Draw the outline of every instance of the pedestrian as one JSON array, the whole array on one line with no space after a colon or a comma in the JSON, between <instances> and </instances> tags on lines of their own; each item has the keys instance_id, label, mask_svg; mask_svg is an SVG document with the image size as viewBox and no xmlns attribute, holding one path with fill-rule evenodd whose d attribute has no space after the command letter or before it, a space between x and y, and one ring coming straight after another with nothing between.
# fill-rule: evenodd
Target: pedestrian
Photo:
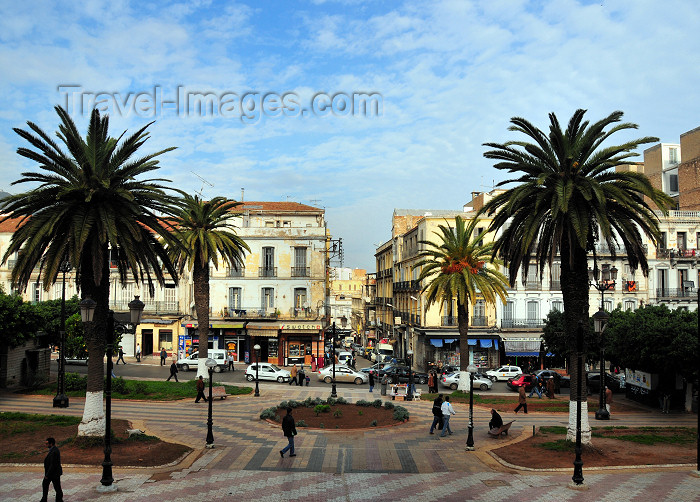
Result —
<instances>
[{"instance_id":1,"label":"pedestrian","mask_svg":"<svg viewBox=\"0 0 700 502\"><path fill-rule=\"evenodd\" d=\"M124 360L124 354L123 349L120 345L119 347L119 351L118 352L119 356L116 362L116 365L118 365L120 360L121 360L123 364L127 364L126 363Z\"/></svg>"},{"instance_id":2,"label":"pedestrian","mask_svg":"<svg viewBox=\"0 0 700 502\"><path fill-rule=\"evenodd\" d=\"M136 352L136 358L137 362L141 362L141 351L140 344L137 343Z\"/></svg>"},{"instance_id":3,"label":"pedestrian","mask_svg":"<svg viewBox=\"0 0 700 502\"><path fill-rule=\"evenodd\" d=\"M541 389L540 391L539 384L539 378L535 375L534 379L530 393L528 397L532 397L534 393L537 393L540 399L542 398Z\"/></svg>"},{"instance_id":4,"label":"pedestrian","mask_svg":"<svg viewBox=\"0 0 700 502\"><path fill-rule=\"evenodd\" d=\"M307 375L305 377L305 381L307 388L310 384L310 377L311 376Z\"/></svg>"},{"instance_id":5,"label":"pedestrian","mask_svg":"<svg viewBox=\"0 0 700 502\"><path fill-rule=\"evenodd\" d=\"M613 402L613 395L611 390L607 385L605 388L606 410L608 411L609 417L611 414L611 405Z\"/></svg>"},{"instance_id":6,"label":"pedestrian","mask_svg":"<svg viewBox=\"0 0 700 502\"><path fill-rule=\"evenodd\" d=\"M387 391L388 377L386 373L385 372L382 376L381 381L381 393L382 397L387 395Z\"/></svg>"},{"instance_id":7,"label":"pedestrian","mask_svg":"<svg viewBox=\"0 0 700 502\"><path fill-rule=\"evenodd\" d=\"M299 386L303 386L304 384L305 378L305 374L304 369L302 364L297 375L298 383L297 385Z\"/></svg>"},{"instance_id":8,"label":"pedestrian","mask_svg":"<svg viewBox=\"0 0 700 502\"><path fill-rule=\"evenodd\" d=\"M298 369L295 363L290 371L290 376L291 378L289 383L290 387L293 383L298 385L298 381L297 377L298 373Z\"/></svg>"},{"instance_id":9,"label":"pedestrian","mask_svg":"<svg viewBox=\"0 0 700 502\"><path fill-rule=\"evenodd\" d=\"M62 469L60 457L60 452L53 437L48 437L45 443L48 448L48 452L44 460L44 467L45 471L42 483L42 495L41 502L47 502L49 486L51 483L56 493L56 502L63 502L63 495L60 478L62 474Z\"/></svg>"},{"instance_id":10,"label":"pedestrian","mask_svg":"<svg viewBox=\"0 0 700 502\"><path fill-rule=\"evenodd\" d=\"M316 373L317 369L316 357L314 353L311 358L311 371Z\"/></svg>"},{"instance_id":11,"label":"pedestrian","mask_svg":"<svg viewBox=\"0 0 700 502\"><path fill-rule=\"evenodd\" d=\"M443 395L439 394L437 398L434 400L432 409L433 417L433 421L430 428L429 434L434 434L434 430L437 426L439 430L442 429L443 420L441 407L443 402Z\"/></svg>"},{"instance_id":12,"label":"pedestrian","mask_svg":"<svg viewBox=\"0 0 700 502\"><path fill-rule=\"evenodd\" d=\"M296 457L294 446L294 438L297 434L295 423L294 419L292 415L292 408L288 407L286 410L287 414L282 421L282 428L284 435L288 441L288 445L280 451L281 458L282 456L283 458L286 451L290 451L290 457Z\"/></svg>"},{"instance_id":13,"label":"pedestrian","mask_svg":"<svg viewBox=\"0 0 700 502\"><path fill-rule=\"evenodd\" d=\"M231 353L230 351L227 357L228 363L228 369L231 371L235 371L234 364L234 359L232 351Z\"/></svg>"},{"instance_id":14,"label":"pedestrian","mask_svg":"<svg viewBox=\"0 0 700 502\"><path fill-rule=\"evenodd\" d=\"M179 381L177 376L178 370L175 359L173 359L171 364L170 367L170 375L167 379L166 381L170 381L170 379L174 377L176 382L180 382Z\"/></svg>"},{"instance_id":15,"label":"pedestrian","mask_svg":"<svg viewBox=\"0 0 700 502\"><path fill-rule=\"evenodd\" d=\"M196 403L198 403L200 399L202 399L206 402L207 402L207 398L204 394L204 389L205 387L202 374L201 376L200 374L199 378L196 383L197 395L195 402Z\"/></svg>"},{"instance_id":16,"label":"pedestrian","mask_svg":"<svg viewBox=\"0 0 700 502\"><path fill-rule=\"evenodd\" d=\"M555 385L554 378L552 375L547 381L547 394L550 399L554 399L555 397Z\"/></svg>"},{"instance_id":17,"label":"pedestrian","mask_svg":"<svg viewBox=\"0 0 700 502\"><path fill-rule=\"evenodd\" d=\"M492 431L497 431L501 427L503 426L503 422L502 418L495 409L492 409L491 412L492 416L490 421L489 424L489 430Z\"/></svg>"},{"instance_id":18,"label":"pedestrian","mask_svg":"<svg viewBox=\"0 0 700 502\"><path fill-rule=\"evenodd\" d=\"M369 392L371 393L373 392L374 382L374 373L375 372L371 371L369 373Z\"/></svg>"},{"instance_id":19,"label":"pedestrian","mask_svg":"<svg viewBox=\"0 0 700 502\"><path fill-rule=\"evenodd\" d=\"M519 399L518 403L519 402L518 406L514 410L516 414L522 408L524 409L524 413L527 414L528 413L527 409L526 394L525 387L521 385L518 389Z\"/></svg>"},{"instance_id":20,"label":"pedestrian","mask_svg":"<svg viewBox=\"0 0 700 502\"><path fill-rule=\"evenodd\" d=\"M444 401L441 406L442 416L444 423L442 432L440 437L444 437L448 432L451 436L453 433L449 425L449 422L451 415L457 415L449 401L449 396L445 396Z\"/></svg>"},{"instance_id":21,"label":"pedestrian","mask_svg":"<svg viewBox=\"0 0 700 502\"><path fill-rule=\"evenodd\" d=\"M429 393L433 393L433 387L435 386L435 382L436 376L433 371L430 371L429 374L428 379L428 383Z\"/></svg>"},{"instance_id":22,"label":"pedestrian","mask_svg":"<svg viewBox=\"0 0 700 502\"><path fill-rule=\"evenodd\" d=\"M165 365L167 357L167 353L164 347L162 347L160 353L160 365L163 366Z\"/></svg>"}]
</instances>

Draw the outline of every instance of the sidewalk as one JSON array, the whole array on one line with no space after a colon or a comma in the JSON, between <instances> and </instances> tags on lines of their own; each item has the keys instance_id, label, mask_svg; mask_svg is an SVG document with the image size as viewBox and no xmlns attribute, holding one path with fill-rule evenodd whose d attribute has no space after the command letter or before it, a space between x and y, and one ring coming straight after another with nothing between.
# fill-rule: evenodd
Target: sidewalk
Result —
<instances>
[{"instance_id":1,"label":"sidewalk","mask_svg":"<svg viewBox=\"0 0 700 502\"><path fill-rule=\"evenodd\" d=\"M694 466L596 470L583 468L587 492L568 489L574 467L564 471L536 471L503 466L488 454L489 449L505 444L486 438L485 429L490 414L487 409L475 408L475 452L465 452L468 416L465 405L456 405L457 414L451 423L456 435L438 441L426 433L432 419L429 402L402 402L411 412L411 422L395 427L359 431L299 430L296 458L280 458L279 451L286 443L279 427L256 419L261 410L285 400L329 395L330 387L292 387L267 384L261 386L261 397L235 396L214 403L213 426L215 449L203 449L206 432L207 407L195 406L190 400L171 403L143 403L132 401L113 401L113 417L138 420L138 427L163 438L192 446L196 451L176 465L157 468L113 468L118 491L111 494L98 494L96 490L101 474L101 466L64 466L63 486L66 500L135 501L157 498L162 501L221 500L253 499L262 501L299 500L347 501L400 500L409 501L520 500L524 501L555 500L598 501L700 501L700 478L691 476ZM0 500L39 500L42 466L0 466ZM82 415L83 400L73 399L69 409L51 408L51 398L15 395L0 395L0 410ZM512 428L513 440L532 429L532 425L560 424L562 417L541 413L532 413L519 418ZM363 388L342 388L339 393L349 401L380 397L378 393L370 394ZM649 425L665 421L657 415L634 413L634 421ZM694 414L683 417L673 417L673 424L692 425L698 420Z\"/></svg>"}]
</instances>

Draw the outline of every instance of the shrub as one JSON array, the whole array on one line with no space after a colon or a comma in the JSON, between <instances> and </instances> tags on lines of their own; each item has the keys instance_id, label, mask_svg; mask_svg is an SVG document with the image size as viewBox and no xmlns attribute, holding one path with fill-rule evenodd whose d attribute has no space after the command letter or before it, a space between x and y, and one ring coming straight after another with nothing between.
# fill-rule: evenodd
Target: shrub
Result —
<instances>
[{"instance_id":1,"label":"shrub","mask_svg":"<svg viewBox=\"0 0 700 502\"><path fill-rule=\"evenodd\" d=\"M131 383L131 387L132 391L134 394L145 395L147 392L147 386L145 382L141 381L132 381Z\"/></svg>"},{"instance_id":2,"label":"shrub","mask_svg":"<svg viewBox=\"0 0 700 502\"><path fill-rule=\"evenodd\" d=\"M367 407L372 406L372 402L363 399L356 401L356 406L365 407Z\"/></svg>"},{"instance_id":3,"label":"shrub","mask_svg":"<svg viewBox=\"0 0 700 502\"><path fill-rule=\"evenodd\" d=\"M330 397L328 397L326 402L327 402L328 405L333 406L335 405L337 401L336 398Z\"/></svg>"},{"instance_id":4,"label":"shrub","mask_svg":"<svg viewBox=\"0 0 700 502\"><path fill-rule=\"evenodd\" d=\"M275 407L271 407L264 410L263 411L260 415L260 419L275 419L276 413L276 409Z\"/></svg>"},{"instance_id":5,"label":"shrub","mask_svg":"<svg viewBox=\"0 0 700 502\"><path fill-rule=\"evenodd\" d=\"M370 426L374 427L377 426L377 422L378 421L374 420L370 423Z\"/></svg>"},{"instance_id":6,"label":"shrub","mask_svg":"<svg viewBox=\"0 0 700 502\"><path fill-rule=\"evenodd\" d=\"M338 397L336 401L337 404L347 404L347 400L345 398L341 397Z\"/></svg>"},{"instance_id":7,"label":"shrub","mask_svg":"<svg viewBox=\"0 0 700 502\"><path fill-rule=\"evenodd\" d=\"M113 393L125 395L129 393L126 382L121 376L117 378L112 380L112 391Z\"/></svg>"},{"instance_id":8,"label":"shrub","mask_svg":"<svg viewBox=\"0 0 700 502\"><path fill-rule=\"evenodd\" d=\"M294 400L289 400L287 403L287 407L295 409L303 404L299 402Z\"/></svg>"},{"instance_id":9,"label":"shrub","mask_svg":"<svg viewBox=\"0 0 700 502\"><path fill-rule=\"evenodd\" d=\"M279 408L284 409L286 409L288 407L288 403L287 401L283 401L279 404Z\"/></svg>"},{"instance_id":10,"label":"shrub","mask_svg":"<svg viewBox=\"0 0 700 502\"><path fill-rule=\"evenodd\" d=\"M307 427L307 425L304 420L300 420L296 422L296 427Z\"/></svg>"},{"instance_id":11,"label":"shrub","mask_svg":"<svg viewBox=\"0 0 700 502\"><path fill-rule=\"evenodd\" d=\"M393 416L394 420L399 421L403 421L408 419L409 417L409 413L407 409L401 406L395 406Z\"/></svg>"},{"instance_id":12,"label":"shrub","mask_svg":"<svg viewBox=\"0 0 700 502\"><path fill-rule=\"evenodd\" d=\"M325 427L324 423L320 423L319 426L319 428L324 429Z\"/></svg>"},{"instance_id":13,"label":"shrub","mask_svg":"<svg viewBox=\"0 0 700 502\"><path fill-rule=\"evenodd\" d=\"M333 414L334 416L338 418L342 416L342 410L338 409L336 409Z\"/></svg>"},{"instance_id":14,"label":"shrub","mask_svg":"<svg viewBox=\"0 0 700 502\"><path fill-rule=\"evenodd\" d=\"M359 416L362 416L363 415L363 411L361 410L359 410L358 413Z\"/></svg>"},{"instance_id":15,"label":"shrub","mask_svg":"<svg viewBox=\"0 0 700 502\"><path fill-rule=\"evenodd\" d=\"M314 407L314 411L317 417L320 413L330 412L330 407L329 405L319 404Z\"/></svg>"},{"instance_id":16,"label":"shrub","mask_svg":"<svg viewBox=\"0 0 700 502\"><path fill-rule=\"evenodd\" d=\"M394 409L395 407L394 403L388 401L384 403L384 405L385 409L390 410Z\"/></svg>"},{"instance_id":17,"label":"shrub","mask_svg":"<svg viewBox=\"0 0 700 502\"><path fill-rule=\"evenodd\" d=\"M79 374L75 373L65 373L65 383L66 391L82 391L86 390L87 386L87 376L83 376Z\"/></svg>"},{"instance_id":18,"label":"shrub","mask_svg":"<svg viewBox=\"0 0 700 502\"><path fill-rule=\"evenodd\" d=\"M377 399L372 402L372 406L376 408L381 408L383 404L383 402L381 399Z\"/></svg>"}]
</instances>

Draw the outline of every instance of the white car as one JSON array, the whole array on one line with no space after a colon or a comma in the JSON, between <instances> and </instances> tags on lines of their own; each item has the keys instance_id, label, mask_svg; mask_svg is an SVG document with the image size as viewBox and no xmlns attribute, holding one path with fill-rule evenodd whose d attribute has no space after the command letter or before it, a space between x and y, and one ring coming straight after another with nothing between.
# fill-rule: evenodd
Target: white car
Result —
<instances>
[{"instance_id":1,"label":"white car","mask_svg":"<svg viewBox=\"0 0 700 502\"><path fill-rule=\"evenodd\" d=\"M486 371L486 375L493 381L505 380L506 381L511 378L513 378L523 373L520 367L516 366L503 366L494 370L490 370Z\"/></svg>"},{"instance_id":2,"label":"white car","mask_svg":"<svg viewBox=\"0 0 700 502\"><path fill-rule=\"evenodd\" d=\"M258 371L258 380L267 380L276 381L281 383L288 382L292 379L289 371L278 367L274 364L265 362L260 362ZM256 369L258 364L254 363L246 367L245 376L246 380L250 382L255 381L256 377Z\"/></svg>"},{"instance_id":3,"label":"white car","mask_svg":"<svg viewBox=\"0 0 700 502\"><path fill-rule=\"evenodd\" d=\"M458 387L460 372L455 372L443 376L440 380L441 384L442 385L451 389L455 391ZM478 388L483 391L489 390L492 388L493 382L489 379L484 378L480 378L474 377L474 385L475 389Z\"/></svg>"},{"instance_id":4,"label":"white car","mask_svg":"<svg viewBox=\"0 0 700 502\"><path fill-rule=\"evenodd\" d=\"M353 383L360 385L368 381L368 374L356 371L347 366L335 364L335 376L336 382L344 382ZM318 372L318 379L326 383L332 383L333 379L333 365L325 367Z\"/></svg>"}]
</instances>

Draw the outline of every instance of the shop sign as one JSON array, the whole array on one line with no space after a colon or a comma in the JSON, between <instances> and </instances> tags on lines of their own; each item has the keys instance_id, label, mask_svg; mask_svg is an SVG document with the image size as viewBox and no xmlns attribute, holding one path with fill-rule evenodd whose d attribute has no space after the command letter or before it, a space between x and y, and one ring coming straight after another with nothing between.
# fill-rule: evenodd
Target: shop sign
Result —
<instances>
[{"instance_id":1,"label":"shop sign","mask_svg":"<svg viewBox=\"0 0 700 502\"><path fill-rule=\"evenodd\" d=\"M318 330L322 329L322 325L315 323L286 323L280 328L283 330Z\"/></svg>"}]
</instances>

